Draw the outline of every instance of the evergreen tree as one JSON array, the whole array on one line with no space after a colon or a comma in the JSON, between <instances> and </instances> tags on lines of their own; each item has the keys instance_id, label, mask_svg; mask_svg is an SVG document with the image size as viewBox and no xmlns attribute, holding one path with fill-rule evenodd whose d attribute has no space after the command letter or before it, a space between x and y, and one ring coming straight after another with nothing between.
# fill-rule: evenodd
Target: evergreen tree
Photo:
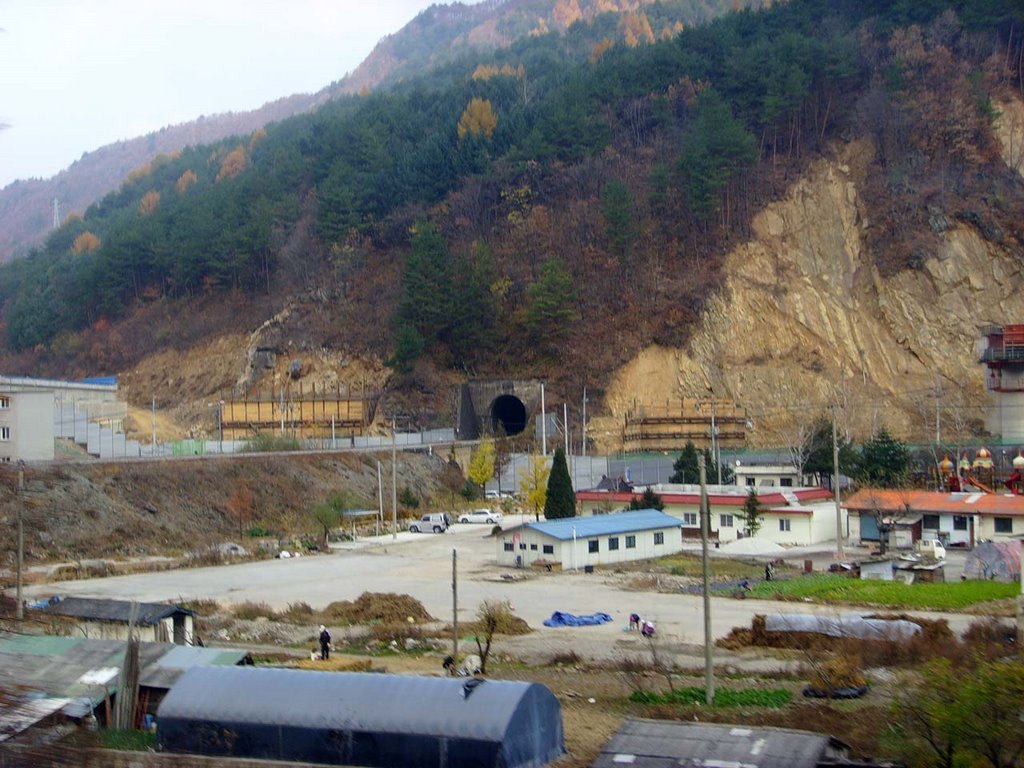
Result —
<instances>
[{"instance_id":1,"label":"evergreen tree","mask_svg":"<svg viewBox=\"0 0 1024 768\"><path fill-rule=\"evenodd\" d=\"M673 467L674 471L669 480L670 483L679 484L697 484L699 480L698 453L692 441L687 441L685 446L678 459L674 462Z\"/></svg>"},{"instance_id":2,"label":"evergreen tree","mask_svg":"<svg viewBox=\"0 0 1024 768\"><path fill-rule=\"evenodd\" d=\"M611 251L624 266L627 262L630 250L639 230L634 219L634 202L628 186L620 179L612 179L606 184L602 193L601 211L606 221L606 231Z\"/></svg>"},{"instance_id":3,"label":"evergreen tree","mask_svg":"<svg viewBox=\"0 0 1024 768\"><path fill-rule=\"evenodd\" d=\"M630 501L630 510L635 510L656 509L660 511L664 509L664 502L661 496L657 494L648 486L639 497L633 496Z\"/></svg>"},{"instance_id":4,"label":"evergreen tree","mask_svg":"<svg viewBox=\"0 0 1024 768\"><path fill-rule=\"evenodd\" d=\"M547 492L544 507L544 517L549 520L572 517L576 516L575 497L564 451L560 446L555 452L547 486Z\"/></svg>"},{"instance_id":5,"label":"evergreen tree","mask_svg":"<svg viewBox=\"0 0 1024 768\"><path fill-rule=\"evenodd\" d=\"M883 488L894 488L903 486L907 483L910 460L910 455L906 445L895 438L884 427L862 446L859 465L856 471L857 479L866 484Z\"/></svg>"},{"instance_id":6,"label":"evergreen tree","mask_svg":"<svg viewBox=\"0 0 1024 768\"><path fill-rule=\"evenodd\" d=\"M742 518L746 534L751 537L755 536L762 526L763 518L763 513L761 504L755 490L751 488L743 505L741 518Z\"/></svg>"},{"instance_id":7,"label":"evergreen tree","mask_svg":"<svg viewBox=\"0 0 1024 768\"><path fill-rule=\"evenodd\" d=\"M541 279L527 288L527 304L525 314L525 321L529 342L536 347L555 353L559 342L563 340L568 330L579 317L579 313L574 304L575 299L572 277L562 262L554 259L548 259L541 268Z\"/></svg>"}]
</instances>

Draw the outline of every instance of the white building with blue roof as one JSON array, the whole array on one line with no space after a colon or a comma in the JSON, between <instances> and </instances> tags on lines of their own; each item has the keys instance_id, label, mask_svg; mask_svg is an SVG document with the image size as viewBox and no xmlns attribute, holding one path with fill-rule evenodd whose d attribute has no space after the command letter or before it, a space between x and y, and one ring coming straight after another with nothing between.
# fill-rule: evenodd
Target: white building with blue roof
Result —
<instances>
[{"instance_id":1,"label":"white building with blue roof","mask_svg":"<svg viewBox=\"0 0 1024 768\"><path fill-rule=\"evenodd\" d=\"M682 521L655 509L647 509L612 514L527 523L496 533L498 564L518 567L545 567L555 570L565 570L654 558L677 553L682 550Z\"/></svg>"}]
</instances>

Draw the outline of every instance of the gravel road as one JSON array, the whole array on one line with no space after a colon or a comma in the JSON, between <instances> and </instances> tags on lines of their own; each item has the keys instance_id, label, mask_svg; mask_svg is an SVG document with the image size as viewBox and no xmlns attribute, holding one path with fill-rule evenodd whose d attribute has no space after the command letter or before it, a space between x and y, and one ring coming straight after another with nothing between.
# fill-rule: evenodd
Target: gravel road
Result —
<instances>
[{"instance_id":1,"label":"gravel road","mask_svg":"<svg viewBox=\"0 0 1024 768\"><path fill-rule=\"evenodd\" d=\"M604 646L611 648L633 640L623 629L632 611L654 621L660 639L680 645L703 645L702 599L699 595L628 591L611 574L574 572L547 574L496 566L496 541L488 536L490 525L456 524L446 535L399 533L396 541L389 536L343 545L328 554L314 556L37 585L26 590L31 599L52 594L158 601L207 598L226 603L249 601L265 602L278 609L298 600L319 608L335 600L353 599L365 591L406 593L418 598L432 615L446 620L452 612L451 551L458 550L460 620L472 618L481 600L508 600L516 613L539 631L531 636L533 644L575 647L578 639L593 656ZM834 615L854 610L845 607L786 602L716 598L712 600L712 631L715 638L726 636L733 627L749 625L754 613L805 612ZM580 614L604 611L616 619L612 624L572 629L543 627L542 622L556 610ZM920 612L922 617L947 619L953 631L962 632L973 618L969 616Z\"/></svg>"}]
</instances>

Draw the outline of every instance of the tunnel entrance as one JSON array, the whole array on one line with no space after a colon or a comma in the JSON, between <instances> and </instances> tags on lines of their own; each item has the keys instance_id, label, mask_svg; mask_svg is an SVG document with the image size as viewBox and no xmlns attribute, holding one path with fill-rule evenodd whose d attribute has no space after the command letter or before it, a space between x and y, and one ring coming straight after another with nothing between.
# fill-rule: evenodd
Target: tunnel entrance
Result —
<instances>
[{"instance_id":1,"label":"tunnel entrance","mask_svg":"<svg viewBox=\"0 0 1024 768\"><path fill-rule=\"evenodd\" d=\"M501 428L507 436L518 435L524 431L527 423L527 416L526 409L522 401L517 396L504 394L499 396L492 402L490 410L491 429L496 435Z\"/></svg>"}]
</instances>

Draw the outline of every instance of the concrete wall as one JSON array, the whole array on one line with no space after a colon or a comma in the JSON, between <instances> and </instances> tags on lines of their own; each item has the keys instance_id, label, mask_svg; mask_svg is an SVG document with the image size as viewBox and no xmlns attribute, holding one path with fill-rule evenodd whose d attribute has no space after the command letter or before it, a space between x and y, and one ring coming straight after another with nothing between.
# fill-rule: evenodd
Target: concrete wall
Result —
<instances>
[{"instance_id":1,"label":"concrete wall","mask_svg":"<svg viewBox=\"0 0 1024 768\"><path fill-rule=\"evenodd\" d=\"M0 461L51 461L54 457L54 400L52 392L20 391L0 390Z\"/></svg>"},{"instance_id":2,"label":"concrete wall","mask_svg":"<svg viewBox=\"0 0 1024 768\"><path fill-rule=\"evenodd\" d=\"M127 623L97 621L77 620L78 631L85 637L91 639L105 639L126 640L128 636L128 627ZM173 617L168 617L153 625L136 625L136 632L142 642L175 642ZM193 645L194 631L193 617L186 615L183 619L182 641L178 644Z\"/></svg>"},{"instance_id":3,"label":"concrete wall","mask_svg":"<svg viewBox=\"0 0 1024 768\"><path fill-rule=\"evenodd\" d=\"M1024 392L986 392L988 401L985 417L985 427L992 434L1001 436L1003 443L1010 442L1024 442Z\"/></svg>"}]
</instances>

